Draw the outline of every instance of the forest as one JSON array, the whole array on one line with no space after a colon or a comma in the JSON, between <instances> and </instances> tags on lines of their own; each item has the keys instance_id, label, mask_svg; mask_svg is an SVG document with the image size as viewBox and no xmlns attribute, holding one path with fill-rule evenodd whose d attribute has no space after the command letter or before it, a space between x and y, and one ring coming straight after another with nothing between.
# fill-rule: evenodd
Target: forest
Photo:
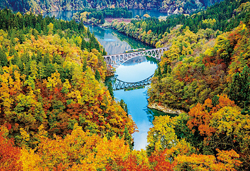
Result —
<instances>
[{"instance_id":1,"label":"forest","mask_svg":"<svg viewBox=\"0 0 250 171\"><path fill-rule=\"evenodd\" d=\"M73 19L74 19L77 21L89 24L91 23L96 24L104 24L105 22L105 18L132 18L132 12L127 9L123 8L106 8L101 10L93 9L85 9L80 12L74 13Z\"/></svg>"},{"instance_id":2,"label":"forest","mask_svg":"<svg viewBox=\"0 0 250 171\"><path fill-rule=\"evenodd\" d=\"M139 32L145 33L145 40L152 41L151 34L157 34L154 43L156 47L170 47L164 54L159 63L148 92L148 102L186 111L177 116L171 117L166 115L155 117L153 124L147 136L148 144L145 150L134 150L132 134L137 131L137 127L128 113L124 101L115 100L111 87L103 84L108 73L103 56L107 53L97 40L83 24L73 21L64 21L31 13L16 13L6 8L0 11L0 170L118 170L143 170L147 171L168 170L249 170L250 162L250 57L250 2L243 0L239 1L227 0L202 11L188 16L172 16L164 22L173 21L175 17L183 17L182 23L173 23L165 30L150 30L146 32L147 26L139 28ZM158 22L157 19L150 19L131 21L137 23L151 21ZM127 30L127 34L132 36L135 32ZM229 10L227 15L223 13L225 9ZM189 25L192 20L196 27ZM230 4L224 9L225 4ZM222 12L225 18L221 18Z\"/></svg>"},{"instance_id":3,"label":"forest","mask_svg":"<svg viewBox=\"0 0 250 171\"><path fill-rule=\"evenodd\" d=\"M207 154L219 155L219 150L233 150L237 153L242 164L241 170L249 170L249 136L250 92L250 69L249 50L250 46L249 37L250 27L249 16L250 2L238 4L229 22L223 24L215 22L213 27L201 28L198 31L187 25L177 25L164 34L160 40L156 43L157 47L170 46L169 50L165 51L152 80L151 86L148 91L149 95L149 103L151 103L175 109L181 109L187 112L189 115L183 115L184 118L178 122L174 130L178 138L185 139L202 154ZM203 13L208 14L211 9L221 5L219 4L212 7ZM193 17L194 21L197 18ZM233 28L238 23L237 27ZM195 16L200 14L193 14Z\"/></svg>"},{"instance_id":4,"label":"forest","mask_svg":"<svg viewBox=\"0 0 250 171\"><path fill-rule=\"evenodd\" d=\"M156 46L156 44L160 39L164 37L164 34L170 33L171 29L178 25L182 25L182 29L184 29L188 26L191 32L197 33L201 29L209 29L223 31L223 32L232 30L234 28L239 25L240 21L248 19L248 11L244 10L238 9L242 3L248 2L248 0L241 0L237 1L233 0L226 0L207 8L205 11L201 11L197 13L190 15L171 15L164 20L155 18L151 18L151 17L139 20L137 19L132 20L131 23L127 24L123 22L114 21L111 27L125 34L138 40L153 46Z\"/></svg>"},{"instance_id":5,"label":"forest","mask_svg":"<svg viewBox=\"0 0 250 171\"><path fill-rule=\"evenodd\" d=\"M175 13L176 14L188 14L193 12L197 10L200 10L217 2L219 2L222 0L179 0L177 1L171 0L117 0L0 0L0 10L6 7L11 9L15 11L25 12L30 11L37 13L46 12L59 11L78 10L82 10L85 8L91 8L99 10L105 8L118 8L141 9L146 9L148 10L155 9L159 11L165 12L169 14Z\"/></svg>"}]
</instances>

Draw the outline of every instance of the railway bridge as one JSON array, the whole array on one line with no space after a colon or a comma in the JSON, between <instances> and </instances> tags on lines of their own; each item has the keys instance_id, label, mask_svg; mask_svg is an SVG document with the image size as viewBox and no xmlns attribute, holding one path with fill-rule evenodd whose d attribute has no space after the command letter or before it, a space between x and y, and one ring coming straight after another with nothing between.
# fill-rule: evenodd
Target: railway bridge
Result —
<instances>
[{"instance_id":1,"label":"railway bridge","mask_svg":"<svg viewBox=\"0 0 250 171\"><path fill-rule=\"evenodd\" d=\"M142 56L147 56L152 57L160 61L163 54L163 53L169 49L169 47L165 47L163 48L149 49L147 50L135 52L128 53L124 53L111 55L104 56L104 59L108 68L113 67L117 68L120 65L131 59ZM151 81L151 79L154 75L154 74L145 79L137 82L129 82L123 81L114 77L112 83L113 89L116 90L133 88L144 87L145 85L149 85Z\"/></svg>"},{"instance_id":2,"label":"railway bridge","mask_svg":"<svg viewBox=\"0 0 250 171\"><path fill-rule=\"evenodd\" d=\"M161 57L165 51L169 49L168 47L165 47L163 48L149 49L142 51L128 53L124 53L111 55L104 56L104 59L106 63L106 65L114 67L117 67L123 63L124 63L129 60L138 57L143 56L147 56L152 57L160 61Z\"/></svg>"}]
</instances>

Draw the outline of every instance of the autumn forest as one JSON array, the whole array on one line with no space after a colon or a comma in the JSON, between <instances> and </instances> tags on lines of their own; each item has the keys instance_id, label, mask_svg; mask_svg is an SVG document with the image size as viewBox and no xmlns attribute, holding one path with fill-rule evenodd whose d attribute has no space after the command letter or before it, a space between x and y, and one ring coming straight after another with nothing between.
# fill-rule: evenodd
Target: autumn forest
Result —
<instances>
[{"instance_id":1,"label":"autumn forest","mask_svg":"<svg viewBox=\"0 0 250 171\"><path fill-rule=\"evenodd\" d=\"M137 126L128 112L127 107L123 100L119 101L114 96L111 84L106 84L105 80L111 74L103 57L108 54L95 36L82 22L60 20L37 13L18 11L14 12L6 7L0 10L0 170L6 171L33 170L123 170L154 171L179 170L250 170L250 29L250 2L246 0L226 0L204 9L196 7L199 11L187 14L170 15L165 20L152 17L140 18L132 18L130 23L121 22L114 20L111 25L112 29L139 41L157 48L164 47L170 47L161 58L147 91L149 104L168 108L182 110L181 114L172 117L168 115L154 116L153 126L148 132L146 149L134 150L133 133L137 132ZM112 13L112 17L125 12L130 19L132 15L128 9L118 5L119 9L107 9L100 11L91 9L87 10L89 16L101 16L102 24L108 13Z\"/></svg>"}]
</instances>

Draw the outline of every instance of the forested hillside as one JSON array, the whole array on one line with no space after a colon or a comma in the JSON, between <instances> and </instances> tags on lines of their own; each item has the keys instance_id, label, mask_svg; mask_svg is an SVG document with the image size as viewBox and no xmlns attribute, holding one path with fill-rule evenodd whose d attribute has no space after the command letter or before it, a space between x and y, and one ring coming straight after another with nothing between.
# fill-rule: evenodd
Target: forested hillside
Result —
<instances>
[{"instance_id":1,"label":"forested hillside","mask_svg":"<svg viewBox=\"0 0 250 171\"><path fill-rule=\"evenodd\" d=\"M84 148L91 148L91 143L98 142L114 140L132 147L133 142L130 135L135 131L135 126L133 121L117 102L112 97L103 82L107 74L106 65L102 56L106 53L102 47L96 39L82 23L78 24L74 21L69 22L56 20L48 17L44 18L40 15L27 14L23 15L19 13L15 14L7 9L0 11L1 22L0 27L0 124L1 147L0 154L7 152L5 156L0 158L0 170L11 170L20 169L19 165L9 162L8 156L10 155L11 151L5 151L3 136L13 139L14 144L23 148L15 152L16 158L23 159L23 169L28 168L30 163L26 165L24 158L39 154L41 158L37 160L39 167L48 168L72 166L71 160L78 161L74 157L80 158L80 156L71 156L67 163L61 155L72 152L61 153L58 158L52 157L53 161L48 160L50 163L39 164L39 161L46 161L50 156L46 154L46 149L50 150L50 146L60 140L67 144L66 140L78 146L82 143L86 143L89 139L88 137L93 137L90 141L90 147L86 146ZM65 138L71 135L72 136L79 136L79 140L72 140ZM37 154L33 154L32 149L38 149L42 150ZM121 142L116 137L123 137L125 140ZM72 132L75 127L77 133ZM75 143L75 141L81 141L81 143ZM62 166L56 164L60 162ZM82 135L86 135L85 139ZM64 136L65 140L61 140ZM60 160L66 163L61 163Z\"/></svg>"},{"instance_id":2,"label":"forested hillside","mask_svg":"<svg viewBox=\"0 0 250 171\"><path fill-rule=\"evenodd\" d=\"M189 113L186 115L182 115L182 119L178 120L176 125L172 124L175 120L166 117L159 119L158 128L155 132L159 131L164 126L170 124L166 131L173 127L175 133L169 141L179 137L181 139L185 138L194 147L199 151L198 154L211 154L216 155L216 161L222 160L220 154L221 150L229 150L224 156L229 156L237 153L241 161L241 169L249 170L249 145L250 141L249 134L250 129L249 125L250 103L250 61L249 57L250 45L250 2L240 1L225 1L208 9L208 10L183 19L182 23L178 23L171 29L163 34L161 39L156 43L156 47L169 46L169 50L165 52L152 80L151 86L148 92L150 97L149 102L150 105L162 106L167 108L181 109ZM178 164L175 168L199 168L199 160L204 157L192 155L185 157L178 155L175 160ZM156 149L155 136L152 144L148 145L148 150ZM163 148L169 145L161 141L159 148ZM205 164L208 169L215 170L217 168L212 168ZM175 21L173 16L169 21ZM162 135L157 139L160 142ZM173 135L169 133L165 136ZM164 124L164 120L168 123ZM202 161L206 161L205 157Z\"/></svg>"},{"instance_id":3,"label":"forested hillside","mask_svg":"<svg viewBox=\"0 0 250 171\"><path fill-rule=\"evenodd\" d=\"M157 47L170 46L169 50L164 53L152 80L151 87L148 91L150 104L184 110L185 112L175 117L163 116L155 117L147 137L148 143L146 150L133 150L133 142L131 134L136 131L136 126L130 116L126 113L127 109L123 101L119 102L114 99L111 86L107 87L103 83L108 72L103 57L106 53L94 36L83 24L72 21L62 21L40 15L15 13L10 10L6 9L0 11L0 170L99 170L143 170L147 171L164 170L234 170L250 170L250 160L250 57L250 2L243 0L227 0L204 11L187 17L183 15L173 16L164 21L154 19L138 20L133 20L134 27L129 27L123 23L115 23L130 36L137 35L139 40L156 45Z\"/></svg>"},{"instance_id":4,"label":"forested hillside","mask_svg":"<svg viewBox=\"0 0 250 171\"><path fill-rule=\"evenodd\" d=\"M235 103L247 111L249 110L249 89L248 85L249 65L249 60L247 56L248 52L248 41L249 36L246 30L249 23L249 16L250 2L237 5L239 7L235 9L231 19L225 18L226 22L222 19L219 23L214 16L214 23L210 17L202 21L211 21L210 24L201 25L199 30L199 20L195 18L200 15L202 18L210 13L211 8L202 14L194 14L192 18L187 18L188 23L184 23L184 25L176 25L170 32L166 32L156 44L157 47L170 46L169 50L165 52L162 60L159 64L158 70L155 75L153 83L149 92L151 97L150 102L156 101L174 108L179 108L188 111L192 107L199 102L203 103L207 97L212 99L215 95L224 93L228 95L232 100L236 100ZM198 27L189 27L189 23L197 23ZM240 79L245 86L235 83ZM214 9L222 9L221 5L217 6L214 6ZM239 22L241 22L240 27L234 28ZM232 5L235 1L228 1ZM243 80L241 74L245 75ZM220 13L215 14L220 16ZM233 30L229 32L225 31Z\"/></svg>"},{"instance_id":5,"label":"forested hillside","mask_svg":"<svg viewBox=\"0 0 250 171\"><path fill-rule=\"evenodd\" d=\"M118 8L118 7L122 8L126 7L130 9L156 9L170 14L175 13L175 14L190 13L196 10L202 9L215 3L221 1L219 0L181 0L177 1L171 0L157 0L159 1L153 0L110 0L112 1L104 0L47 0L0 0L0 8L6 8L4 7L10 8L15 11L22 11L20 12L30 11L30 10L37 13L44 12L58 11L75 10L81 10L85 8L93 8L97 9L108 8Z\"/></svg>"},{"instance_id":6,"label":"forested hillside","mask_svg":"<svg viewBox=\"0 0 250 171\"><path fill-rule=\"evenodd\" d=\"M210 7L203 11L189 15L172 15L168 17L164 20L155 18L149 18L138 20L132 20L131 23L127 24L123 22L113 21L112 26L115 29L125 34L143 42L149 44L153 46L159 46L159 44L164 44L163 39L162 39L166 34L170 33L170 30L178 25L181 25L181 30L185 29L188 26L190 30L195 33L202 29L211 29L215 31L229 31L239 25L240 21L247 20L249 12L240 6L243 2L248 2L248 0L241 0L237 1L233 0L225 0L225 1Z\"/></svg>"}]
</instances>

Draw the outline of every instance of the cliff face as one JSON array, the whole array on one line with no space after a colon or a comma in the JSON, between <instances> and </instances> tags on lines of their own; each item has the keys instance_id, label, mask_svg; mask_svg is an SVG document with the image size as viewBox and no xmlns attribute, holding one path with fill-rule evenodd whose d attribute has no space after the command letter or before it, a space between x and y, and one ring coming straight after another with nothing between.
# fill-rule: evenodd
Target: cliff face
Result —
<instances>
[{"instance_id":1,"label":"cliff face","mask_svg":"<svg viewBox=\"0 0 250 171\"><path fill-rule=\"evenodd\" d=\"M14 11L22 11L20 12L31 11L38 13L43 12L60 11L75 10L80 10L84 8L95 8L100 9L108 7L114 8L117 7L126 7L130 9L148 9L146 10L154 9L171 14L187 14L193 12L193 11L202 9L208 6L210 6L216 2L219 2L223 0L0 0L0 8L8 7Z\"/></svg>"}]
</instances>

